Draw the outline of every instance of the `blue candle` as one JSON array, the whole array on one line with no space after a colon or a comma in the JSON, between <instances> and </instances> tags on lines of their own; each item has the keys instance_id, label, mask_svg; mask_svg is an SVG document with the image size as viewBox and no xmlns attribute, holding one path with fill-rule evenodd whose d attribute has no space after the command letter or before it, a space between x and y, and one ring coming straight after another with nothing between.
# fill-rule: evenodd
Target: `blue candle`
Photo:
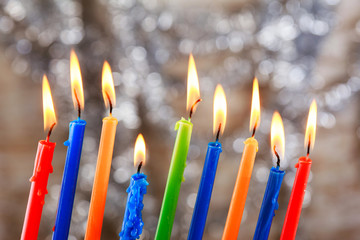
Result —
<instances>
[{"instance_id":1,"label":"blue candle","mask_svg":"<svg viewBox=\"0 0 360 240\"><path fill-rule=\"evenodd\" d=\"M280 115L277 111L273 115L271 126L271 146L273 155L277 160L277 167L272 167L270 171L269 177L266 188L258 220L253 240L267 240L269 235L270 230L273 218L275 215L275 211L279 207L277 202L279 194L285 171L280 170L280 155L282 159L284 158L285 142L285 137L283 123Z\"/></svg>"},{"instance_id":2,"label":"blue candle","mask_svg":"<svg viewBox=\"0 0 360 240\"><path fill-rule=\"evenodd\" d=\"M142 214L141 212L144 206L143 203L143 198L144 194L146 194L148 182L146 181L147 177L144 173L135 173L131 178L130 185L127 190L128 195L126 207L122 226L122 230L119 235L121 240L134 240L139 238L142 232L143 226L144 224L142 220Z\"/></svg>"},{"instance_id":3,"label":"blue candle","mask_svg":"<svg viewBox=\"0 0 360 240\"><path fill-rule=\"evenodd\" d=\"M74 50L71 50L70 57L70 72L72 95L74 106L78 111L78 119L70 122L69 129L69 139L63 144L68 147L65 164L57 213L55 225L53 229L53 240L59 240L68 239L74 200L81 156L84 134L85 131L86 121L80 119L81 111L84 107L84 99L80 68L79 62Z\"/></svg>"},{"instance_id":4,"label":"blue candle","mask_svg":"<svg viewBox=\"0 0 360 240\"><path fill-rule=\"evenodd\" d=\"M268 239L269 234L273 218L275 215L275 210L277 210L279 206L277 202L281 186L285 172L279 169L279 167L272 167L269 176L264 196L259 216L253 240L264 240Z\"/></svg>"},{"instance_id":5,"label":"blue candle","mask_svg":"<svg viewBox=\"0 0 360 240\"><path fill-rule=\"evenodd\" d=\"M77 181L81 154L86 123L87 122L81 119L78 119L71 122L69 128L69 139L63 144L68 147L64 171L63 176L58 208L55 225L54 227L53 240L62 240L68 238L71 219L72 212Z\"/></svg>"},{"instance_id":6,"label":"blue candle","mask_svg":"<svg viewBox=\"0 0 360 240\"><path fill-rule=\"evenodd\" d=\"M222 147L220 142L218 141L220 133L223 133L224 129L225 129L227 105L226 102L226 97L223 88L219 83L216 88L214 96L213 125L213 132L216 133L216 141L208 144L207 152L203 169L202 175L195 205L191 222L188 236L188 240L201 240L203 236L207 216L211 197L216 173L219 157L222 151Z\"/></svg>"},{"instance_id":7,"label":"blue candle","mask_svg":"<svg viewBox=\"0 0 360 240\"><path fill-rule=\"evenodd\" d=\"M210 142L208 145L206 157L203 170L200 184L198 192L195 206L188 236L188 240L200 239L201 240L203 235L204 230L208 211L212 192L215 177L219 158L220 154L222 151L221 143L217 141L218 142Z\"/></svg>"},{"instance_id":8,"label":"blue candle","mask_svg":"<svg viewBox=\"0 0 360 240\"><path fill-rule=\"evenodd\" d=\"M140 172L142 166L145 162L146 156L146 150L145 141L142 135L143 134L139 134L136 140L134 151L134 167L138 161L139 163L138 170L136 174L132 175L130 185L127 190L128 195L126 207L122 226L122 230L119 235L121 240L134 240L139 238L142 232L144 224L142 220L142 214L141 212L144 206L143 203L143 198L146 193L147 189L148 182L146 181L147 177L146 175Z\"/></svg>"}]
</instances>

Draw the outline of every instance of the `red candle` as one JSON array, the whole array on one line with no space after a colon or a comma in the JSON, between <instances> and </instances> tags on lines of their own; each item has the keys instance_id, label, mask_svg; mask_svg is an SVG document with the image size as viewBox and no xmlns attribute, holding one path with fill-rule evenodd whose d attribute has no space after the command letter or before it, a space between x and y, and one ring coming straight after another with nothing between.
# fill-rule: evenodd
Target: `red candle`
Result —
<instances>
[{"instance_id":1,"label":"red candle","mask_svg":"<svg viewBox=\"0 0 360 240\"><path fill-rule=\"evenodd\" d=\"M44 121L44 126L45 130L49 128L47 139L39 141L37 152L35 160L34 169L32 177L30 178L31 186L27 207L24 222L21 238L23 240L35 240L38 238L38 234L42 212L45 196L48 193L47 186L49 174L53 172L53 169L51 164L54 150L56 144L49 141L49 138L52 130L56 123L56 118L48 80L44 74L43 81L43 99Z\"/></svg>"},{"instance_id":2,"label":"red candle","mask_svg":"<svg viewBox=\"0 0 360 240\"><path fill-rule=\"evenodd\" d=\"M310 106L305 137L305 146L307 146L307 157L300 157L298 162L295 166L297 170L288 207L280 240L291 240L295 239L298 223L300 218L303 201L310 171L312 161L309 157L310 148L311 150L314 147L316 128L317 108L315 99Z\"/></svg>"}]
</instances>

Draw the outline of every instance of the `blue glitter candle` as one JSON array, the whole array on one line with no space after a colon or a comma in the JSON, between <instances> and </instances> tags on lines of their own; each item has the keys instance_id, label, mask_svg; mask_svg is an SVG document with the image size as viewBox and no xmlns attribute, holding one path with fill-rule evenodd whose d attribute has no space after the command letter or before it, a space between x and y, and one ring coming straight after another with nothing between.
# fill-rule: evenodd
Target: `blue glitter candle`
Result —
<instances>
[{"instance_id":1,"label":"blue glitter candle","mask_svg":"<svg viewBox=\"0 0 360 240\"><path fill-rule=\"evenodd\" d=\"M145 161L146 155L146 151L145 142L143 136L139 134L136 141L135 145L134 154L134 166L140 159L137 173L131 176L130 185L127 189L128 196L127 201L125 212L123 220L122 229L119 235L121 240L134 240L139 238L142 232L144 224L142 220L143 198L147 191L147 186L150 184L146 181L147 177L144 173L140 173L141 167Z\"/></svg>"}]
</instances>

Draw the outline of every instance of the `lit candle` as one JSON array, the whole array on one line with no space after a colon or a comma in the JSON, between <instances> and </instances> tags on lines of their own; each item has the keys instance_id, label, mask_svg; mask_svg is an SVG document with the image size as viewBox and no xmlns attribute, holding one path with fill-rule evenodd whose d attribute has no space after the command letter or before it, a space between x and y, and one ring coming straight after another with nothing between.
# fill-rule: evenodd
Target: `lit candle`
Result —
<instances>
[{"instance_id":1,"label":"lit candle","mask_svg":"<svg viewBox=\"0 0 360 240\"><path fill-rule=\"evenodd\" d=\"M278 208L278 202L277 202L279 194L285 171L280 170L280 159L284 159L285 145L285 137L283 123L280 114L277 112L275 112L272 119L271 130L271 148L273 153L273 157L277 158L277 168L273 167L271 168L265 192L254 236L253 240L264 240L268 239L269 234L272 222L275 212Z\"/></svg>"},{"instance_id":2,"label":"lit candle","mask_svg":"<svg viewBox=\"0 0 360 240\"><path fill-rule=\"evenodd\" d=\"M226 99L224 91L221 85L217 85L214 96L214 108L213 112L214 116L213 121L213 133L216 134L216 141L208 143L208 147L204 165L202 175L195 205L192 219L189 231L188 240L200 240L202 239L209 207L213 187L220 153L222 152L222 147L219 141L219 136L224 132L226 121L226 114L227 110L226 103Z\"/></svg>"},{"instance_id":3,"label":"lit candle","mask_svg":"<svg viewBox=\"0 0 360 240\"><path fill-rule=\"evenodd\" d=\"M44 74L42 87L43 101L44 127L45 130L49 129L46 140L39 141L32 177L30 179L31 187L24 221L21 238L23 240L35 240L38 238L38 234L42 212L45 196L48 193L47 186L49 174L53 172L52 162L54 149L56 144L49 141L52 130L56 123L56 119L50 87L46 76Z\"/></svg>"},{"instance_id":4,"label":"lit candle","mask_svg":"<svg viewBox=\"0 0 360 240\"><path fill-rule=\"evenodd\" d=\"M104 118L102 128L97 162L91 198L88 217L87 227L85 235L85 240L89 240L100 239L107 193L110 172L115 138L116 128L118 121L116 118L112 117L112 109L115 104L115 93L113 79L110 65L105 60L102 73L102 92L106 107L110 106L110 115Z\"/></svg>"},{"instance_id":5,"label":"lit candle","mask_svg":"<svg viewBox=\"0 0 360 240\"><path fill-rule=\"evenodd\" d=\"M78 119L70 122L69 129L69 139L63 144L68 147L63 175L58 208L55 225L53 229L53 240L57 240L68 239L75 193L77 182L81 154L85 129L86 121L80 119L81 111L84 107L84 99L80 68L78 59L74 51L72 49L70 56L70 67L71 89L74 106L78 111Z\"/></svg>"},{"instance_id":6,"label":"lit candle","mask_svg":"<svg viewBox=\"0 0 360 240\"><path fill-rule=\"evenodd\" d=\"M250 124L250 131L252 131L252 137L246 139L241 161L236 181L228 214L226 221L224 232L222 238L224 240L233 240L237 239L242 217L247 195L249 185L252 173L255 157L258 150L258 142L254 137L256 129L259 125L260 121L260 103L258 83L257 79L255 77L253 85L253 90L251 111Z\"/></svg>"},{"instance_id":7,"label":"lit candle","mask_svg":"<svg viewBox=\"0 0 360 240\"><path fill-rule=\"evenodd\" d=\"M201 101L200 97L199 86L195 63L191 54L189 58L189 63L187 89L187 110L191 109L188 121L183 118L176 123L175 130L178 130L173 152L168 177L158 223L155 238L157 240L165 240L170 239L180 190L181 182L184 181L183 175L186 164L186 160L191 137L193 124L191 122L192 113L195 111L196 104Z\"/></svg>"},{"instance_id":8,"label":"lit candle","mask_svg":"<svg viewBox=\"0 0 360 240\"><path fill-rule=\"evenodd\" d=\"M139 134L136 140L134 151L134 167L139 163L137 173L132 175L129 188L127 190L128 195L126 207L122 226L122 230L119 235L121 240L134 240L139 238L142 232L143 227L142 214L141 212L144 206L143 203L143 198L146 193L147 189L148 182L146 181L147 177L144 173L140 173L141 167L145 165L146 159L146 150L145 141L142 135L143 134Z\"/></svg>"},{"instance_id":9,"label":"lit candle","mask_svg":"<svg viewBox=\"0 0 360 240\"><path fill-rule=\"evenodd\" d=\"M309 110L305 137L304 144L307 149L307 153L306 157L300 157L297 164L295 166L297 169L296 174L288 207L280 240L290 240L295 239L298 223L300 218L303 201L310 171L312 161L309 157L310 150L314 147L315 138L316 130L317 108L316 102L314 99Z\"/></svg>"}]
</instances>

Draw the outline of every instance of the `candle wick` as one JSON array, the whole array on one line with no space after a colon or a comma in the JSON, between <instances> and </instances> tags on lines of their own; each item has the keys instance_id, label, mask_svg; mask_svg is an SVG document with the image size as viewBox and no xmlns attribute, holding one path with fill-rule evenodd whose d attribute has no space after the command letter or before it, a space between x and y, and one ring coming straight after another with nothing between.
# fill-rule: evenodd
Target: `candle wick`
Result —
<instances>
[{"instance_id":1,"label":"candle wick","mask_svg":"<svg viewBox=\"0 0 360 240\"><path fill-rule=\"evenodd\" d=\"M137 171L137 174L139 174L142 166L143 164L142 160L139 164Z\"/></svg>"},{"instance_id":2,"label":"candle wick","mask_svg":"<svg viewBox=\"0 0 360 240\"><path fill-rule=\"evenodd\" d=\"M53 123L50 128L48 132L48 134L46 140L48 143L49 141L49 139L53 129L56 124L57 123Z\"/></svg>"},{"instance_id":3,"label":"candle wick","mask_svg":"<svg viewBox=\"0 0 360 240\"><path fill-rule=\"evenodd\" d=\"M80 118L81 114L81 108L79 100L75 89L74 90L74 94L77 102L78 112L78 118Z\"/></svg>"},{"instance_id":4,"label":"candle wick","mask_svg":"<svg viewBox=\"0 0 360 240\"><path fill-rule=\"evenodd\" d=\"M112 113L113 108L112 103L110 97L107 92L105 92L109 102L110 110L110 116Z\"/></svg>"},{"instance_id":5,"label":"candle wick","mask_svg":"<svg viewBox=\"0 0 360 240\"><path fill-rule=\"evenodd\" d=\"M189 120L191 120L193 112L194 112L194 109L197 104L203 100L201 99L197 99L199 100L196 100L194 104L192 106L190 110L189 116Z\"/></svg>"},{"instance_id":6,"label":"candle wick","mask_svg":"<svg viewBox=\"0 0 360 240\"><path fill-rule=\"evenodd\" d=\"M279 169L280 165L280 157L276 150L276 146L274 144L274 152L277 158L277 166Z\"/></svg>"},{"instance_id":7,"label":"candle wick","mask_svg":"<svg viewBox=\"0 0 360 240\"><path fill-rule=\"evenodd\" d=\"M311 137L309 134L309 140L307 148L307 159L309 156L311 144Z\"/></svg>"},{"instance_id":8,"label":"candle wick","mask_svg":"<svg viewBox=\"0 0 360 240\"><path fill-rule=\"evenodd\" d=\"M216 137L216 142L218 142L220 134L221 128L221 124L220 122L219 126Z\"/></svg>"},{"instance_id":9,"label":"candle wick","mask_svg":"<svg viewBox=\"0 0 360 240\"><path fill-rule=\"evenodd\" d=\"M253 129L252 136L253 138L255 135L255 134L257 126L257 122L256 122Z\"/></svg>"}]
</instances>

